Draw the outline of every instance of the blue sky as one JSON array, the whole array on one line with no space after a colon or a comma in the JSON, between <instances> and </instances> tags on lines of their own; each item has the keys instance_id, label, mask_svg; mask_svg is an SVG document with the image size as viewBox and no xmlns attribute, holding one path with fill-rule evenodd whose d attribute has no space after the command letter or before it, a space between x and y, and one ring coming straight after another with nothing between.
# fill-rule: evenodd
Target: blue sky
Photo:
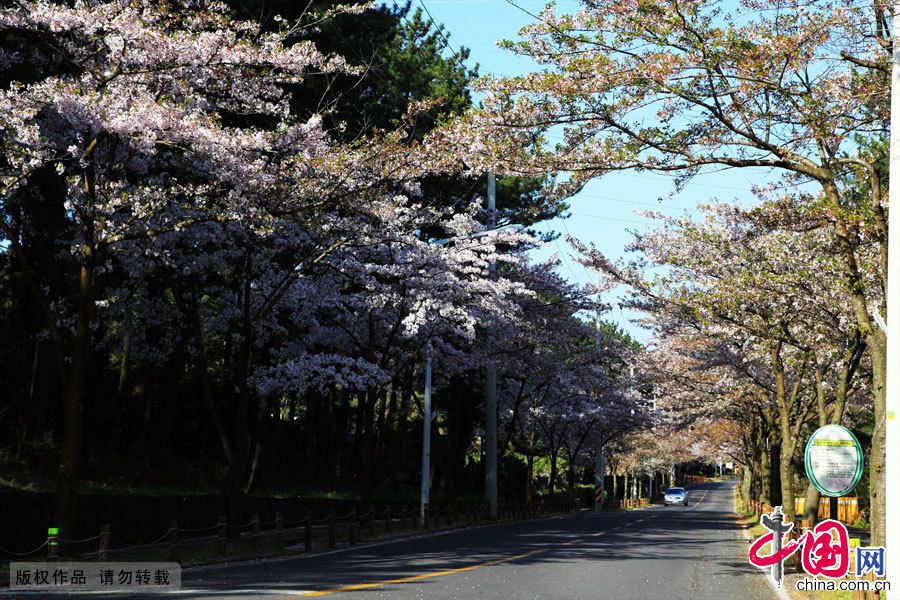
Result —
<instances>
[{"instance_id":1,"label":"blue sky","mask_svg":"<svg viewBox=\"0 0 900 600\"><path fill-rule=\"evenodd\" d=\"M769 178L765 170L723 171L698 176L688 184L682 192L671 196L675 186L667 176L648 173L623 173L611 174L590 183L584 191L571 199L571 218L546 223L550 229L594 244L610 258L623 257L625 247L632 238L629 230L646 230L653 227L653 222L634 213L645 210L656 210L670 214L694 214L695 205L714 199L752 201L751 181L759 182ZM513 75L528 72L534 68L534 64L496 46L497 41L503 39L517 39L519 29L534 19L505 0L414 0L413 8L425 6L435 21L444 24L448 31L450 44L455 50L464 45L471 50L470 64L478 63L482 74ZM535 252L536 258L558 253L563 259L562 275L584 284L597 277L572 259L573 251L561 237L557 242ZM631 323L628 319L634 316L616 306L617 297L613 295L602 298L605 302L613 304L613 309L606 315L607 319L618 323L634 336L643 341L648 341L648 334ZM544 0L516 0L516 4L536 14L545 4ZM560 0L557 4L557 11L572 12L579 4L571 0Z\"/></svg>"}]
</instances>

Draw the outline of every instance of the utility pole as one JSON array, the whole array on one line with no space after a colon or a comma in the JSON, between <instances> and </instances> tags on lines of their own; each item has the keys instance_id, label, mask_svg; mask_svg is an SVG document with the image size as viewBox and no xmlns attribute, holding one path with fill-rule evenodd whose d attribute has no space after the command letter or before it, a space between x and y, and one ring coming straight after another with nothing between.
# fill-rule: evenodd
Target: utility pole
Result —
<instances>
[{"instance_id":1,"label":"utility pole","mask_svg":"<svg viewBox=\"0 0 900 600\"><path fill-rule=\"evenodd\" d=\"M598 416L594 456L594 478L595 482L594 497L594 511L599 513L603 508L603 502L605 466L603 451L603 435ZM596 313L596 321L595 325L596 329L595 347L598 361L600 356L601 333L600 322L600 310L598 306Z\"/></svg>"},{"instance_id":2,"label":"utility pole","mask_svg":"<svg viewBox=\"0 0 900 600\"><path fill-rule=\"evenodd\" d=\"M497 433L497 394L496 369L492 366L488 366L486 374L485 407L485 427L486 431L485 442L485 494L488 502L490 518L495 520L498 515ZM488 198L489 226L492 230L496 225L496 180L493 172L488 172L487 176ZM489 273L492 278L496 270L496 263L492 260L489 264Z\"/></svg>"},{"instance_id":3,"label":"utility pole","mask_svg":"<svg viewBox=\"0 0 900 600\"><path fill-rule=\"evenodd\" d=\"M603 508L603 502L605 465L602 433L598 432L596 438L595 446L594 467L595 474L594 507L595 512L600 512Z\"/></svg>"},{"instance_id":4,"label":"utility pole","mask_svg":"<svg viewBox=\"0 0 900 600\"><path fill-rule=\"evenodd\" d=\"M496 519L498 515L497 454L497 419L496 370L489 366L486 371L485 402L485 423L486 435L483 443L485 458L485 495L489 505L490 519ZM519 231L525 228L519 224L508 224L500 228L496 228L496 182L493 172L487 172L489 224L488 230L468 235L430 241L430 243L441 246L462 239L472 239L509 230ZM431 361L426 356L426 402L430 402ZM422 496L427 503L428 491L426 487L426 450L423 443L423 473ZM492 279L496 271L496 263L492 260L488 264L489 275ZM430 420L426 429L430 432Z\"/></svg>"},{"instance_id":5,"label":"utility pole","mask_svg":"<svg viewBox=\"0 0 900 600\"><path fill-rule=\"evenodd\" d=\"M893 0L892 34L891 115L889 157L889 198L887 298L886 390L885 423L885 494L883 499L885 520L886 576L896 579L900 572L900 514L893 515L900 498L900 439L896 417L900 392L900 369L896 368L900 361L900 328L892 326L900 321L900 1ZM900 597L896 591L888 595L893 598Z\"/></svg>"},{"instance_id":6,"label":"utility pole","mask_svg":"<svg viewBox=\"0 0 900 600\"><path fill-rule=\"evenodd\" d=\"M425 383L423 421L422 464L420 506L420 526L424 528L425 524L425 512L430 499L430 462L432 413L431 406L432 384L432 363L430 355L426 353L425 360Z\"/></svg>"}]
</instances>

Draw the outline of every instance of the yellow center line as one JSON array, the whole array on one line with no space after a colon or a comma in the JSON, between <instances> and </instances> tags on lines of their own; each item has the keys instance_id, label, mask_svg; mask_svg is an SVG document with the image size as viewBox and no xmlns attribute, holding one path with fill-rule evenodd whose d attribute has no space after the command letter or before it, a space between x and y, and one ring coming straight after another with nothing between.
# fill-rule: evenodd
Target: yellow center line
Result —
<instances>
[{"instance_id":1,"label":"yellow center line","mask_svg":"<svg viewBox=\"0 0 900 600\"><path fill-rule=\"evenodd\" d=\"M705 490L703 497L695 503L695 507L697 505L704 500L707 496L709 492L709 489Z\"/></svg>"},{"instance_id":2,"label":"yellow center line","mask_svg":"<svg viewBox=\"0 0 900 600\"><path fill-rule=\"evenodd\" d=\"M529 557L549 551L553 547L547 547L516 555L459 568L446 570L375 582L343 586L324 590L308 592L299 595L307 597L318 597L337 593L375 588L395 584L407 583L458 573L465 572L501 564Z\"/></svg>"},{"instance_id":3,"label":"yellow center line","mask_svg":"<svg viewBox=\"0 0 900 600\"><path fill-rule=\"evenodd\" d=\"M506 563L534 556L560 547L560 545L553 545L528 552L463 567L380 581L358 584L348 585L322 590L306 592L296 595L307 597L319 597L338 593L376 588L390 585L408 583L474 570ZM560 544L565 547L586 541L587 538L581 537ZM590 537L598 537L604 535L608 531L599 531L590 534ZM613 529L618 529L622 526L618 526Z\"/></svg>"}]
</instances>

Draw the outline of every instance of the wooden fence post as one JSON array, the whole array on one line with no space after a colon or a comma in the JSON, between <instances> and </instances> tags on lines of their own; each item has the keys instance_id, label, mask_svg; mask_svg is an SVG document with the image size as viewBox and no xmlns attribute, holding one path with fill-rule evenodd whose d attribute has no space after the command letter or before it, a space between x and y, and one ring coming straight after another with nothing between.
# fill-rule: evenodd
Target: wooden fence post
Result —
<instances>
[{"instance_id":1,"label":"wooden fence post","mask_svg":"<svg viewBox=\"0 0 900 600\"><path fill-rule=\"evenodd\" d=\"M98 557L99 561L104 562L108 560L108 554L111 537L111 525L108 524L104 524L101 529Z\"/></svg>"},{"instance_id":2,"label":"wooden fence post","mask_svg":"<svg viewBox=\"0 0 900 600\"><path fill-rule=\"evenodd\" d=\"M179 562L180 556L178 524L176 520L170 520L168 524L169 558L171 562ZM101 533L101 542L103 538ZM105 561L105 558L100 559Z\"/></svg>"}]
</instances>

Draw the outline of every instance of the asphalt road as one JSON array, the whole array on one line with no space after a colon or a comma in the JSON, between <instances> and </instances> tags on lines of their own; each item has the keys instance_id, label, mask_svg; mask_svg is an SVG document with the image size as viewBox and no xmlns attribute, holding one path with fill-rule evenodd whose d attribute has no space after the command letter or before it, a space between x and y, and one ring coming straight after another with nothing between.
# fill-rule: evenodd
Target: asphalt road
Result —
<instances>
[{"instance_id":1,"label":"asphalt road","mask_svg":"<svg viewBox=\"0 0 900 600\"><path fill-rule=\"evenodd\" d=\"M775 597L762 574L747 563L747 542L732 513L733 482L718 482L691 488L689 507L655 507L627 512L583 513L517 523L507 523L388 543L368 545L326 554L190 570L183 572L183 588L175 597L228 599L255 598L262 600L325 596L336 600L359 599L486 599L509 600L517 599L716 600L761 600ZM107 598L137 597L103 594ZM44 597L61 598L60 593Z\"/></svg>"}]
</instances>

